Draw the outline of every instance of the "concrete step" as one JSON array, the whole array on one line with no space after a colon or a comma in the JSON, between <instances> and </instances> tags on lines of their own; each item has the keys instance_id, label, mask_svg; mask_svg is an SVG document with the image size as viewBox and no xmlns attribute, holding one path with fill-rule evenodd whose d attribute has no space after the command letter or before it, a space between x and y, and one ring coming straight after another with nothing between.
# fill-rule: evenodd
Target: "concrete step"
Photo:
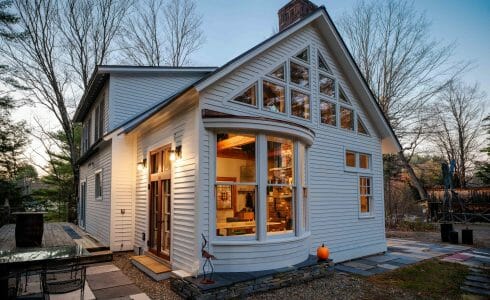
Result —
<instances>
[{"instance_id":1,"label":"concrete step","mask_svg":"<svg viewBox=\"0 0 490 300\"><path fill-rule=\"evenodd\" d=\"M142 255L140 256L135 256L131 257L131 261L134 266L151 278L156 281L161 281L169 278L172 274L172 269L165 264L147 255Z\"/></svg>"}]
</instances>

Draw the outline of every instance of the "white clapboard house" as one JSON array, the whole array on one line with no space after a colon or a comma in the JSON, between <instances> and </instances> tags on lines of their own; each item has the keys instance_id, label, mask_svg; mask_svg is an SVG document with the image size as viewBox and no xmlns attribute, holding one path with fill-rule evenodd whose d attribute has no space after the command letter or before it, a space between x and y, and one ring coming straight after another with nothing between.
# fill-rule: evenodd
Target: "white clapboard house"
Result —
<instances>
[{"instance_id":1,"label":"white clapboard house","mask_svg":"<svg viewBox=\"0 0 490 300\"><path fill-rule=\"evenodd\" d=\"M167 262L172 269L196 273L202 265L201 250L202 234L209 240L208 251L218 258L214 261L215 271L248 271L278 268L302 262L323 243L331 249L331 259L337 262L386 251L384 212L382 154L399 152L400 145L326 10L305 0L294 0L279 11L279 32L221 67L181 67L97 66L73 119L83 124L82 150L80 162L79 226L114 251L133 250L137 253L157 257Z\"/></svg>"}]
</instances>

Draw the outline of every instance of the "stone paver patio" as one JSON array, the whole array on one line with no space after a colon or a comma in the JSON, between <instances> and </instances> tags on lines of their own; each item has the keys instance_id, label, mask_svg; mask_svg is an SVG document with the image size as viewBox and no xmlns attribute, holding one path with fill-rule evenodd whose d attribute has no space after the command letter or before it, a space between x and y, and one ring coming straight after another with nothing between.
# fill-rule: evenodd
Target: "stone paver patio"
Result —
<instances>
[{"instance_id":1,"label":"stone paver patio","mask_svg":"<svg viewBox=\"0 0 490 300\"><path fill-rule=\"evenodd\" d=\"M150 298L144 293L125 275L124 275L120 269L111 263L105 263L87 267L87 276L85 285L84 296L84 300L103 299L123 299L146 300ZM31 276L28 281L27 291L23 292L23 295L40 295L40 289L39 276ZM50 295L50 299L57 300L71 300L80 299L80 290L69 293L54 295Z\"/></svg>"}]
</instances>

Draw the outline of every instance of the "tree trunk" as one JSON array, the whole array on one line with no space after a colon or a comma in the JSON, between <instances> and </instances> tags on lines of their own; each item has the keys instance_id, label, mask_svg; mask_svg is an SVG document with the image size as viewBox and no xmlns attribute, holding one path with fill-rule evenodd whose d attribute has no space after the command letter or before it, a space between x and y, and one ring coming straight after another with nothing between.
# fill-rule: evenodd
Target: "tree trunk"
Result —
<instances>
[{"instance_id":1,"label":"tree trunk","mask_svg":"<svg viewBox=\"0 0 490 300\"><path fill-rule=\"evenodd\" d=\"M401 152L398 152L398 156L407 172L410 178L411 183L417 190L421 200L425 200L429 198L427 192L422 184L416 175L413 169L406 158L402 150Z\"/></svg>"}]
</instances>

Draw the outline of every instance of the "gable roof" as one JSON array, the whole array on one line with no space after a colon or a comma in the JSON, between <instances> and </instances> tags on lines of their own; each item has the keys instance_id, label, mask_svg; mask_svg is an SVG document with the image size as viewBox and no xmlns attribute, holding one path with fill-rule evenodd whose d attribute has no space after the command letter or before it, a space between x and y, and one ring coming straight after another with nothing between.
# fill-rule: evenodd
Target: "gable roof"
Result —
<instances>
[{"instance_id":1,"label":"gable roof","mask_svg":"<svg viewBox=\"0 0 490 300\"><path fill-rule=\"evenodd\" d=\"M89 85L82 97L80 101L73 117L73 122L82 122L86 115L89 111L101 89L111 74L119 73L144 74L185 74L190 73L197 74L195 73L201 74L200 78L217 69L216 67L182 67L160 66L140 66L118 65L97 65L89 81Z\"/></svg>"},{"instance_id":2,"label":"gable roof","mask_svg":"<svg viewBox=\"0 0 490 300\"><path fill-rule=\"evenodd\" d=\"M382 145L390 152L400 152L402 148L392 128L354 60L345 43L341 37L338 30L323 5L319 7L301 20L291 25L228 62L224 65L216 69L181 91L180 95L184 94L190 89L195 88L197 92L201 92L214 83L232 72L245 63L302 28L310 24L315 24L326 41L336 41L329 43L341 66L347 71L346 76L353 84L355 88L361 95L365 95L367 101L363 101L367 110L368 114L372 116L376 127L383 138ZM179 95L175 95L169 98L165 99L157 105L158 109L153 109L151 114L139 114L129 121L130 126L123 126L123 132L128 133L160 110L171 102L179 98ZM162 107L161 103L166 103Z\"/></svg>"}]
</instances>

